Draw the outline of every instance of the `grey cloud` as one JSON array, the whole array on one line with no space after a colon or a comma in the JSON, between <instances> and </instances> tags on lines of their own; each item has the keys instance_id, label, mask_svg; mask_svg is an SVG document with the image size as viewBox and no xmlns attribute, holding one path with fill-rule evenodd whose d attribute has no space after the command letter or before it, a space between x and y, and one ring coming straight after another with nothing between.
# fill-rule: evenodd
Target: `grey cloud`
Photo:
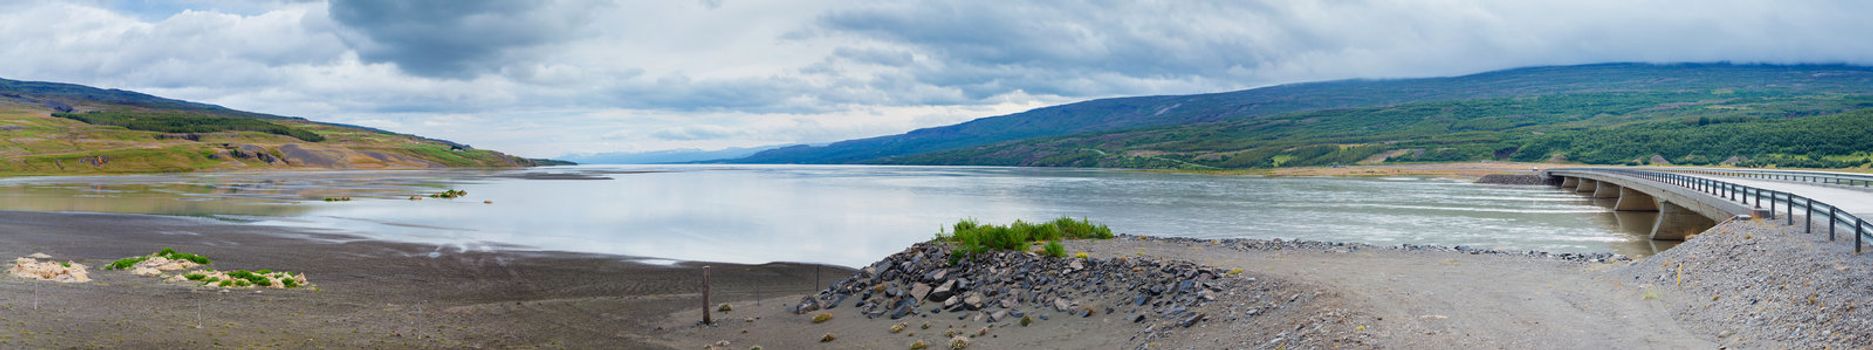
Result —
<instances>
[{"instance_id":1,"label":"grey cloud","mask_svg":"<svg viewBox=\"0 0 1873 350\"><path fill-rule=\"evenodd\" d=\"M1464 1L1398 2L1376 1L1064 1L999 3L994 6L944 0L870 3L823 14L809 32L866 39L866 45L888 44L907 48L930 59L904 67L921 82L960 90L975 99L1015 91L1072 97L1201 92L1303 80L1456 74L1520 66L1627 61L1872 62L1873 46L1858 33L1873 32L1873 23L1852 17L1873 10L1873 3L1844 1L1781 3L1714 1L1693 5L1668 1Z\"/></svg>"},{"instance_id":2,"label":"grey cloud","mask_svg":"<svg viewBox=\"0 0 1873 350\"><path fill-rule=\"evenodd\" d=\"M517 59L521 50L577 38L585 34L582 27L591 21L594 8L604 4L586 2L511 0L416 0L406 1L330 0L330 12L333 19L354 31L348 36L363 59L375 62L392 62L408 73L427 77L464 78L496 70L508 59Z\"/></svg>"},{"instance_id":3,"label":"grey cloud","mask_svg":"<svg viewBox=\"0 0 1873 350\"><path fill-rule=\"evenodd\" d=\"M734 128L711 125L691 125L664 129L654 132L650 135L663 140L682 141L709 140L736 137L746 134Z\"/></svg>"}]
</instances>

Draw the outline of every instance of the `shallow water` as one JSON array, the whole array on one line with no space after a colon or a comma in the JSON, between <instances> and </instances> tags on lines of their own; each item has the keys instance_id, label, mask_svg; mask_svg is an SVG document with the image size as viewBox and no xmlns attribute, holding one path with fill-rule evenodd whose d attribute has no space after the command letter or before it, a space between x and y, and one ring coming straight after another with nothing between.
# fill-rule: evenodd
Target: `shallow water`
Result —
<instances>
[{"instance_id":1,"label":"shallow water","mask_svg":"<svg viewBox=\"0 0 1873 350\"><path fill-rule=\"evenodd\" d=\"M0 180L0 210L113 212L212 217L225 220L341 231L375 238L435 244L449 250L515 247L676 259L738 262L799 261L858 266L930 237L941 227L965 217L1001 224L1016 219L1043 220L1061 216L1088 217L1122 233L1210 238L1236 237L1300 239L1395 244L1467 245L1485 248L1650 255L1657 247L1645 237L1653 213L1613 213L1608 205L1551 187L1484 185L1430 178L1281 178L1205 176L1108 170L967 167L779 166L670 165L666 166L582 166L503 171L462 170L221 174L90 177L18 178ZM468 190L468 197L450 200L408 197L449 189ZM325 202L323 198L345 196L353 201Z\"/></svg>"}]
</instances>

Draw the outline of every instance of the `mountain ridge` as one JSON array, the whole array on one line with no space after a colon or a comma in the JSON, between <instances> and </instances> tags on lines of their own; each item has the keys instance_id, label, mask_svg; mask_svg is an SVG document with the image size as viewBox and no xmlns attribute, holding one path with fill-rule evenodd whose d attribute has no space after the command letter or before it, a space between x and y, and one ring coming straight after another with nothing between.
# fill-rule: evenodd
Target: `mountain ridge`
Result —
<instances>
[{"instance_id":1,"label":"mountain ridge","mask_svg":"<svg viewBox=\"0 0 1873 350\"><path fill-rule=\"evenodd\" d=\"M128 90L96 88L78 84L0 79L0 137L0 175L53 175L291 169L408 169L462 167L506 168L532 166L538 162L456 142L346 124L319 122L302 118L237 110L212 104L166 98Z\"/></svg>"},{"instance_id":2,"label":"mountain ridge","mask_svg":"<svg viewBox=\"0 0 1873 350\"><path fill-rule=\"evenodd\" d=\"M1098 99L1047 107L1006 115L987 117L953 125L920 129L901 134L836 142L823 147L789 147L762 152L732 162L753 163L853 163L1005 165L1009 162L974 162L953 158L943 162L923 162L918 155L956 151L1002 143L1078 135L1095 135L1163 127L1247 120L1290 113L1390 106L1417 103L1574 94L1714 91L1728 89L1784 91L1810 95L1832 93L1864 94L1873 92L1873 68L1840 64L1787 65L1712 63L1603 63L1586 65L1525 67L1446 77L1342 80L1285 84L1235 91L1187 95L1162 95Z\"/></svg>"}]
</instances>

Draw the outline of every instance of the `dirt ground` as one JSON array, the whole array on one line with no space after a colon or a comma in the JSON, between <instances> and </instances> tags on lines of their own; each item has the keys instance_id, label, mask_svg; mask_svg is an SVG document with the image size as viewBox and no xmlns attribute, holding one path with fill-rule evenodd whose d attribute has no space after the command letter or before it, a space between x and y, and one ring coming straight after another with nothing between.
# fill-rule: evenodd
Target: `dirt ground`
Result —
<instances>
[{"instance_id":1,"label":"dirt ground","mask_svg":"<svg viewBox=\"0 0 1873 350\"><path fill-rule=\"evenodd\" d=\"M903 334L890 334L891 319L865 319L856 313L842 313L826 324L813 324L807 315L796 315L774 308L744 314L759 320L736 322L715 327L696 327L666 321L668 346L697 347L727 339L735 350L758 344L768 348L901 348L920 338L935 347L945 337L932 331L988 327L995 338L977 340L994 348L1272 348L1290 331L1317 328L1337 342L1322 347L1434 349L1475 348L1714 348L1708 337L1691 332L1674 320L1667 304L1646 299L1645 290L1602 272L1627 263L1588 263L1518 256L1478 255L1454 252L1379 249L1343 250L1240 250L1207 242L1117 239L1071 242L1067 248L1097 257L1139 256L1180 259L1222 268L1240 268L1273 288L1267 293L1305 298L1278 313L1215 320L1148 344L1134 337L1140 332L1123 319L1104 318L1052 320L1028 327L942 318L912 318L910 326L932 323L932 329ZM840 337L829 344L816 342L826 332ZM1241 311L1225 307L1220 316Z\"/></svg>"},{"instance_id":2,"label":"dirt ground","mask_svg":"<svg viewBox=\"0 0 1873 350\"><path fill-rule=\"evenodd\" d=\"M342 349L483 348L664 348L648 342L665 315L685 309L700 310L700 263L646 264L630 257L528 251L463 251L453 248L361 240L351 237L273 227L184 218L125 215L0 212L0 256L8 260L38 252L92 266L92 283L63 284L0 276L0 348L338 348ZM305 273L316 288L219 291L166 283L120 271L95 270L117 258L147 254L165 247L214 257L213 267L224 270L265 268ZM733 265L717 263L712 269L716 300L731 302L755 297L750 291L805 293L820 270L827 279L852 273L852 269L798 264Z\"/></svg>"}]
</instances>

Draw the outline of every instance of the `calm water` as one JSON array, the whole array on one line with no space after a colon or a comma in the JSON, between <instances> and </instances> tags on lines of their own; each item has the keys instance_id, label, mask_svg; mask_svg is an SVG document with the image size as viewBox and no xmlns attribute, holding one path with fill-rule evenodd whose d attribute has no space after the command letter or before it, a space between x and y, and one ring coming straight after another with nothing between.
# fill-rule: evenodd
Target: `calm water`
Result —
<instances>
[{"instance_id":1,"label":"calm water","mask_svg":"<svg viewBox=\"0 0 1873 350\"><path fill-rule=\"evenodd\" d=\"M1039 220L1062 216L1089 217L1124 233L1212 238L1233 237L1308 239L1383 244L1413 243L1578 252L1612 251L1645 256L1657 248L1641 234L1650 228L1651 213L1612 213L1601 203L1548 187L1481 185L1425 178L1264 178L1163 174L1107 170L943 167L807 166L685 166L577 166L508 171L403 171L30 178L0 179L0 210L115 212L208 217L225 220L339 231L383 239L428 243L451 250L503 247L606 253L658 258L741 262L800 261L860 266L912 243L929 239L939 228L964 217L999 223L1016 219ZM411 201L407 197L454 188L470 192L464 199ZM606 180L529 179L542 175L586 175ZM350 202L323 202L322 197L352 196Z\"/></svg>"}]
</instances>

